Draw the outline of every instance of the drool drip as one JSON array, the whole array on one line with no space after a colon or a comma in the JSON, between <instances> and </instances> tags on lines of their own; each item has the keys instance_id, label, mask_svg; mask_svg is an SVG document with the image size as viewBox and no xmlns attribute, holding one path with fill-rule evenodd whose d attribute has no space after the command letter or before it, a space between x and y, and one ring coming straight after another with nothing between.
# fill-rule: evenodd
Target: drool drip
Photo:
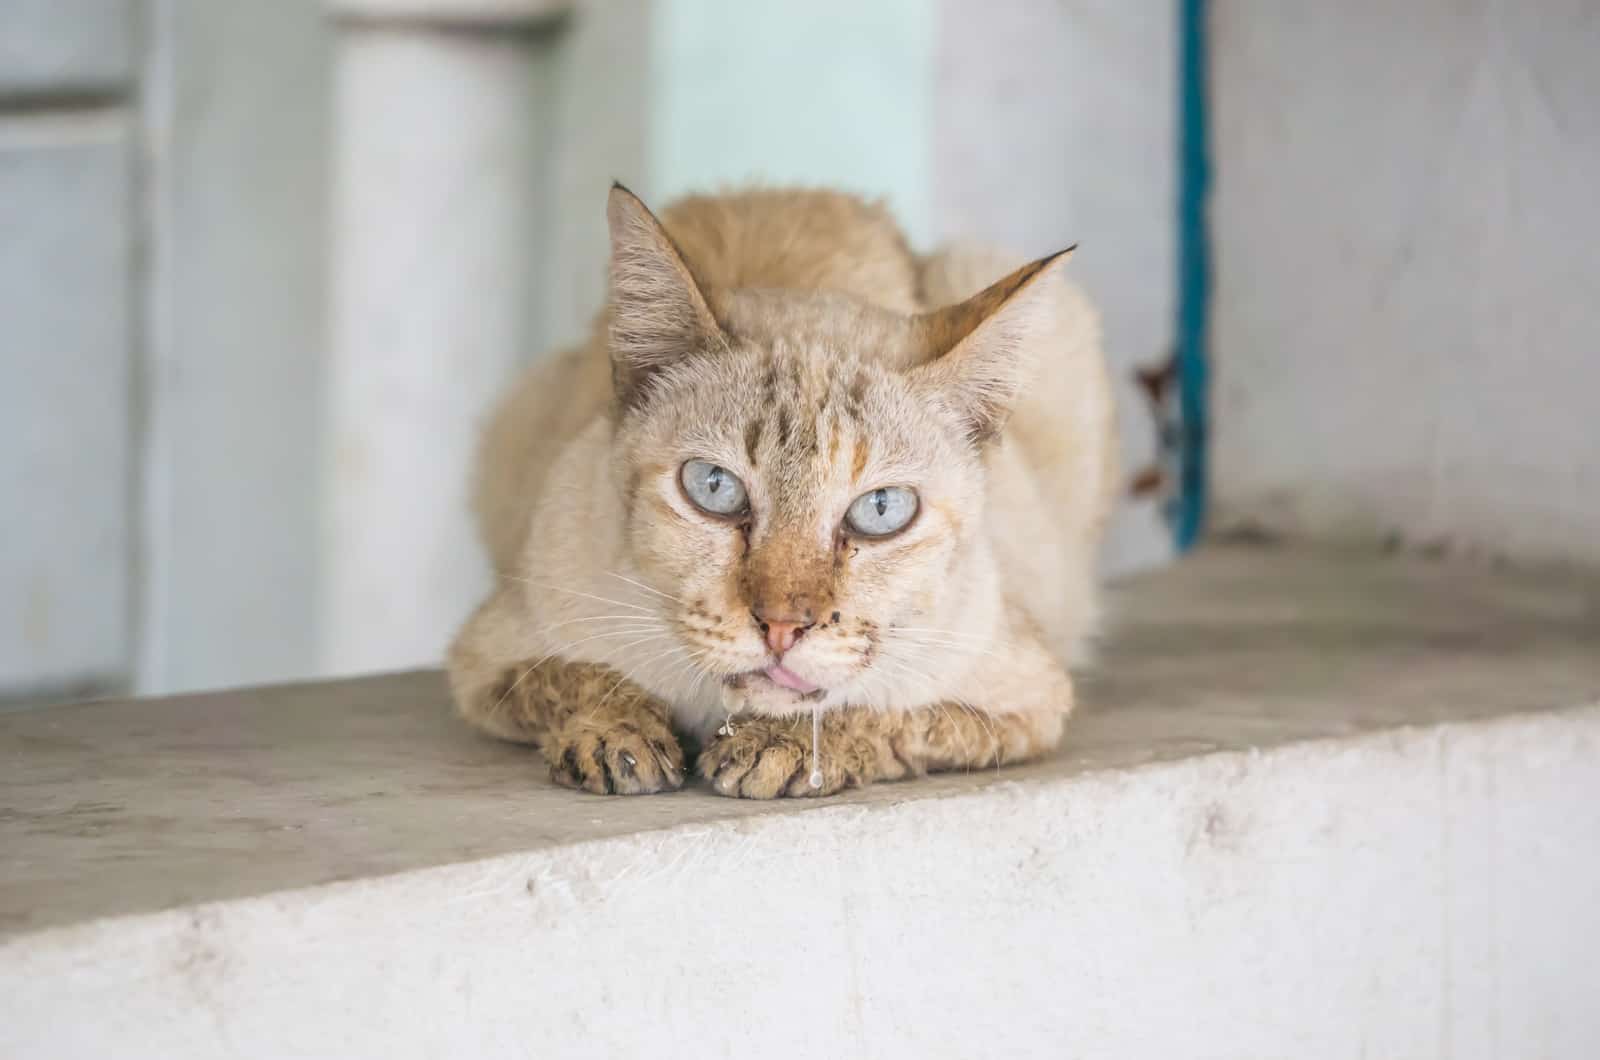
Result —
<instances>
[{"instance_id":1,"label":"drool drip","mask_svg":"<svg viewBox=\"0 0 1600 1060\"><path fill-rule=\"evenodd\" d=\"M813 739L812 756L812 770L809 777L810 786L814 789L821 789L823 782L823 778L819 765L819 757L821 717L822 712L820 704L813 704L812 711L812 735Z\"/></svg>"}]
</instances>

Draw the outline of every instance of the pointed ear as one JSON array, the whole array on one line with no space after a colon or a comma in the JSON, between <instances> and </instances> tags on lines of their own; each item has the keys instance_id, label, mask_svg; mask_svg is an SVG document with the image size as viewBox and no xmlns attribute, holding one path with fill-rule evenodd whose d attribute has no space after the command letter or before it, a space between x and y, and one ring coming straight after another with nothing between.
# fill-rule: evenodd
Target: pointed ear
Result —
<instances>
[{"instance_id":1,"label":"pointed ear","mask_svg":"<svg viewBox=\"0 0 1600 1060\"><path fill-rule=\"evenodd\" d=\"M1023 266L965 301L921 316L917 322L927 359L910 373L967 422L970 440L979 444L996 436L1007 419L1019 391L1029 377L1033 352L1054 324L1057 304L1045 279L1070 257L1077 245Z\"/></svg>"},{"instance_id":2,"label":"pointed ear","mask_svg":"<svg viewBox=\"0 0 1600 1060\"><path fill-rule=\"evenodd\" d=\"M607 209L611 248L609 275L609 335L614 383L619 402L626 408L638 404L652 375L697 351L726 345L726 338L692 272L661 224L638 197L619 183L612 186Z\"/></svg>"}]
</instances>

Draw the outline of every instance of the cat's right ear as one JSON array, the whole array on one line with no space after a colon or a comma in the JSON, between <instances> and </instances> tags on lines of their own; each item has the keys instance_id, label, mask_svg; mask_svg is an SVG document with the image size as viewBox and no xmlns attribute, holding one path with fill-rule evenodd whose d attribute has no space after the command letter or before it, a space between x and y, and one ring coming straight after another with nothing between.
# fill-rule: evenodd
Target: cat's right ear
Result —
<instances>
[{"instance_id":1,"label":"cat's right ear","mask_svg":"<svg viewBox=\"0 0 1600 1060\"><path fill-rule=\"evenodd\" d=\"M914 369L911 376L930 388L940 401L964 420L970 441L980 444L998 435L1033 368L1034 355L1054 324L1059 298L1045 281L1073 252L1076 245L1017 269L965 301L917 317L928 360Z\"/></svg>"},{"instance_id":2,"label":"cat's right ear","mask_svg":"<svg viewBox=\"0 0 1600 1060\"><path fill-rule=\"evenodd\" d=\"M607 210L611 249L609 273L609 341L614 383L619 403L626 408L640 403L652 377L661 370L698 351L725 346L727 339L690 267L655 216L637 196L617 182L610 191Z\"/></svg>"}]
</instances>

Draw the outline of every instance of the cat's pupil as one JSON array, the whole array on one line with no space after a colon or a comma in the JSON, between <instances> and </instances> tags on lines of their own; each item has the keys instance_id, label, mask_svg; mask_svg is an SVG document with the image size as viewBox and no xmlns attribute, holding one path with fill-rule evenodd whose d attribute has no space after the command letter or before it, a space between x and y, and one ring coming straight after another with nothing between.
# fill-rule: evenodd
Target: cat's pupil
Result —
<instances>
[{"instance_id":1,"label":"cat's pupil","mask_svg":"<svg viewBox=\"0 0 1600 1060\"><path fill-rule=\"evenodd\" d=\"M709 493L714 494L720 490L723 482L723 470L719 467L713 467L707 477L707 488Z\"/></svg>"},{"instance_id":2,"label":"cat's pupil","mask_svg":"<svg viewBox=\"0 0 1600 1060\"><path fill-rule=\"evenodd\" d=\"M873 503L877 513L882 517L885 513L888 505L887 496L887 490L880 489L874 492Z\"/></svg>"}]
</instances>

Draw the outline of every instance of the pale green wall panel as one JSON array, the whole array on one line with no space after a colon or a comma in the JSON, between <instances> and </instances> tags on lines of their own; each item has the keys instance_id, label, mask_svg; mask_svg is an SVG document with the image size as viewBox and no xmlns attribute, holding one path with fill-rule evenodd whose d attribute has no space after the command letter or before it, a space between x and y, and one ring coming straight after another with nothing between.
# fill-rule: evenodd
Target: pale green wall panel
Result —
<instances>
[{"instance_id":1,"label":"pale green wall panel","mask_svg":"<svg viewBox=\"0 0 1600 1060\"><path fill-rule=\"evenodd\" d=\"M926 0L816 0L803 4L754 3L749 0L660 0L652 9L651 116L649 123L649 193L657 200L747 179L840 186L875 196L885 196L917 242L924 242L932 231L932 137L937 45L936 6Z\"/></svg>"}]
</instances>

